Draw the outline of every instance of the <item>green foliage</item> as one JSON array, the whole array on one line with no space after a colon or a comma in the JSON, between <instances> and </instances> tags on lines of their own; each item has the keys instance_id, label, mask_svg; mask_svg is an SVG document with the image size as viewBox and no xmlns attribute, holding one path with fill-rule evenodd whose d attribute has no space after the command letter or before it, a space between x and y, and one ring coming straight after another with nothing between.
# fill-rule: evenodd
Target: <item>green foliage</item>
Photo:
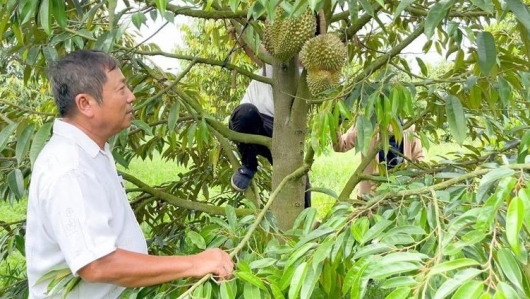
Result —
<instances>
[{"instance_id":1,"label":"green foliage","mask_svg":"<svg viewBox=\"0 0 530 299\"><path fill-rule=\"evenodd\" d=\"M182 1L183 7L163 1L126 1L122 11L115 9L116 2L50 1L3 1L0 5L0 33L3 47L0 56L0 198L12 204L25 198L35 158L50 134L51 124L56 113L44 74L46 64L75 49L97 49L109 52L120 60L123 73L137 96L134 125L110 141L116 161L120 164L135 213L149 239L151 254L193 254L207 247L221 247L230 251L245 242L237 253L237 272L232 280L218 284L210 280L189 288L195 281L183 280L146 288L126 290L125 298L179 297L189 290L196 298L529 298L528 247L530 192L528 185L528 143L530 75L527 64L530 54L528 5L520 0L499 1L251 1L231 0L212 2ZM305 163L312 163L312 153L325 154L341 126L356 124L362 129L356 149L366 154L373 135L387 136L387 126L392 126L397 138L403 138L399 117L415 127L425 147L449 137L466 149L437 159L408 165L372 178L382 183L366 203L350 199L354 186L346 186L341 180L312 186L325 194L340 195L326 210L305 209L283 232L276 221L285 211L277 208L268 213L247 242L242 237L253 227L260 202L232 192L229 186L233 169L239 166L232 141L246 140L226 130L226 118L241 96L255 69L238 44L247 43L259 59L280 66L266 52L260 50L263 22L279 4L290 15L296 15L308 8L323 12L328 32L337 33L348 46L348 61L340 87L330 90L320 98L305 98L304 91L287 93L277 88L287 82L275 83L276 113L286 116L272 141L276 169L290 165L290 173L303 166L282 157L287 153L311 153ZM1 264L1 297L25 297L26 287L22 268L15 266L23 256L23 224L1 221L0 256L11 258ZM162 19L171 23L180 15L203 19L183 27L185 48L165 54L154 44L136 44L125 20L140 30L149 20ZM421 35L428 36L422 48L425 53L433 50L450 60L450 65L433 70L423 58L415 59L419 72L399 53ZM265 202L282 179L267 163L262 163L253 190ZM137 160L160 161L175 168L173 176L147 179L147 170L132 176L128 165ZM148 57L161 54L182 61L180 73L163 72L149 63ZM68 272L61 269L52 287L59 292L76 286ZM275 143L282 135L286 141L306 132L305 143L285 149ZM275 200L287 204L291 198L288 191ZM292 77L290 86L305 86ZM236 44L229 34L232 30L240 43ZM256 211L243 217L241 211Z\"/></svg>"}]
</instances>

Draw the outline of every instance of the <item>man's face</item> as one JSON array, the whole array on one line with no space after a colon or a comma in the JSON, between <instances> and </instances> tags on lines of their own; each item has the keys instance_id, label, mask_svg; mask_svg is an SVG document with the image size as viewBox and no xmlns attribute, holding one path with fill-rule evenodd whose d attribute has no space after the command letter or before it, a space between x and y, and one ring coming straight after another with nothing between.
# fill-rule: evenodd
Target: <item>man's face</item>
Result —
<instances>
[{"instance_id":1,"label":"man's face","mask_svg":"<svg viewBox=\"0 0 530 299\"><path fill-rule=\"evenodd\" d=\"M103 85L102 102L97 109L96 121L101 132L99 132L111 136L130 126L133 118L133 110L132 103L135 99L135 96L126 84L126 81L120 69L116 69L111 71L107 72L107 82Z\"/></svg>"}]
</instances>

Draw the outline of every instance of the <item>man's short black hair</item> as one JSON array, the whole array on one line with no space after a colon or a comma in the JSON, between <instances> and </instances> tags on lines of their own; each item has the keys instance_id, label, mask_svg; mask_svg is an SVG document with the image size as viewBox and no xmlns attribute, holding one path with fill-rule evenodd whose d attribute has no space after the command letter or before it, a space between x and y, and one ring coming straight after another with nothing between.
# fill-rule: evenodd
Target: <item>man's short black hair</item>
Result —
<instances>
[{"instance_id":1,"label":"man's short black hair","mask_svg":"<svg viewBox=\"0 0 530 299\"><path fill-rule=\"evenodd\" d=\"M102 94L103 86L107 80L107 72L114 70L118 67L118 63L116 59L104 52L92 50L80 50L71 53L59 60L51 64L48 69L48 77L50 81L53 95L61 117L72 115L75 111L76 106L75 101L76 96L81 93L89 94L95 98L98 103L102 102Z\"/></svg>"}]
</instances>

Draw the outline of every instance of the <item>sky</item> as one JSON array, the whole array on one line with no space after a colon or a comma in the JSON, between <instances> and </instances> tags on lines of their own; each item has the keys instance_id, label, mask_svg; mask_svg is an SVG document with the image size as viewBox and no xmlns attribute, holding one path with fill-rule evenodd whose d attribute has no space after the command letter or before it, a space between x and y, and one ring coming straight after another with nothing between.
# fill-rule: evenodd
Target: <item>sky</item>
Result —
<instances>
[{"instance_id":1,"label":"sky","mask_svg":"<svg viewBox=\"0 0 530 299\"><path fill-rule=\"evenodd\" d=\"M181 32L178 28L180 25L189 22L190 18L185 16L179 16L175 17L174 22L166 24L166 20L159 17L154 22L148 14L146 24L142 25L139 30L131 23L130 19L124 19L124 22L129 22L128 31L135 35L135 39L138 43L142 42L147 38L151 37L147 43L153 43L158 45L162 51L172 53L177 46L182 45L182 36ZM151 59L155 64L164 70L173 71L179 67L177 59L160 56L153 56ZM120 0L117 6L117 12L125 8L125 4ZM172 3L176 1L168 1ZM133 5L134 1L130 3Z\"/></svg>"}]
</instances>

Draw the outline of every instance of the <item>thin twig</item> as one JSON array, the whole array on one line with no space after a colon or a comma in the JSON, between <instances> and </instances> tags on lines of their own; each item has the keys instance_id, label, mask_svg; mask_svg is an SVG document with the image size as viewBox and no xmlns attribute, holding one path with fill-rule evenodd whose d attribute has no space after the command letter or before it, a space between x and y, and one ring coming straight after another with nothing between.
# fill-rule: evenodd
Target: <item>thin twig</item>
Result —
<instances>
[{"instance_id":1,"label":"thin twig","mask_svg":"<svg viewBox=\"0 0 530 299\"><path fill-rule=\"evenodd\" d=\"M271 195L268 201L260 212L256 217L256 219L247 232L239 244L234 249L230 254L231 258L232 257L236 256L246 245L250 239L255 230L256 230L275 199L288 181L298 178L305 174L309 169L310 165L304 164L303 166L297 169L292 173L286 176L280 183ZM182 299L191 294L197 287L201 285L205 282L212 277L212 274L207 274L193 285L187 291L176 299Z\"/></svg>"}]
</instances>

